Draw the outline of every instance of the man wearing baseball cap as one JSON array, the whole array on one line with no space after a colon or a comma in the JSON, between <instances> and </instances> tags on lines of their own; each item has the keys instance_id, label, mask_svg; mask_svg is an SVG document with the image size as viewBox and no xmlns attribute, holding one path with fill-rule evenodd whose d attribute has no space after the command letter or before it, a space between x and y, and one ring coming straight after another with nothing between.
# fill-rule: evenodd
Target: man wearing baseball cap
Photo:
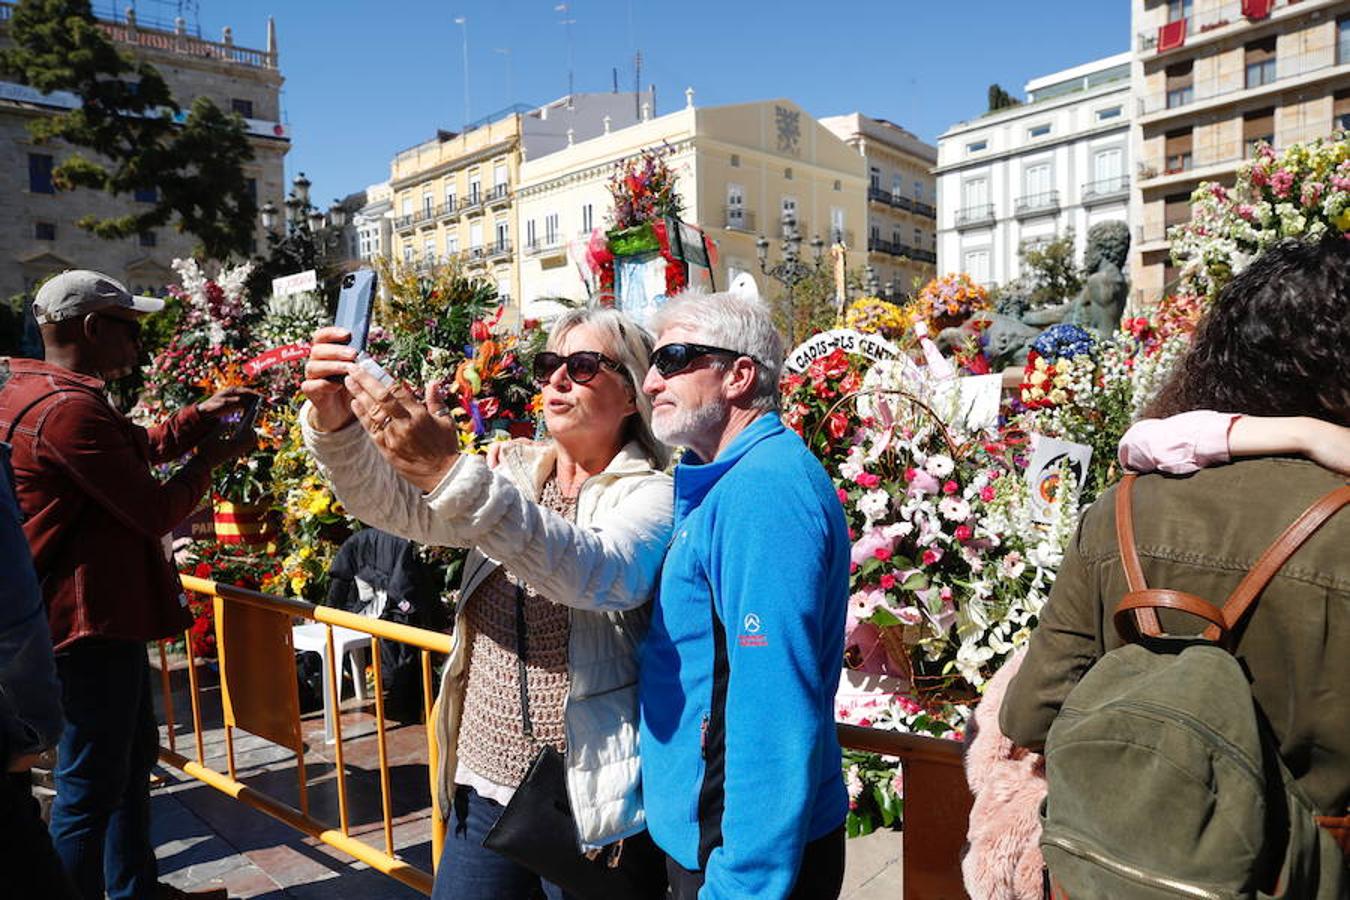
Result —
<instances>
[{"instance_id":1,"label":"man wearing baseball cap","mask_svg":"<svg viewBox=\"0 0 1350 900\"><path fill-rule=\"evenodd\" d=\"M138 364L141 317L163 308L163 300L132 295L116 280L97 272L73 269L51 279L40 288L32 308L44 339L46 361L9 359L9 379L0 385L0 440L11 443L17 494L45 605L61 684L66 723L60 742L50 831L58 856L83 897L146 898L186 896L159 882L149 831L149 774L156 760L158 740L145 642L181 633L192 622L173 567L167 559L163 538L198 505L210 484L212 467L248 452L254 442L251 431L237 437L218 420L241 405L248 392L231 387L147 430L133 423L111 406L104 393L106 381L130 374ZM167 481L154 477L150 466L190 456Z\"/></svg>"}]
</instances>

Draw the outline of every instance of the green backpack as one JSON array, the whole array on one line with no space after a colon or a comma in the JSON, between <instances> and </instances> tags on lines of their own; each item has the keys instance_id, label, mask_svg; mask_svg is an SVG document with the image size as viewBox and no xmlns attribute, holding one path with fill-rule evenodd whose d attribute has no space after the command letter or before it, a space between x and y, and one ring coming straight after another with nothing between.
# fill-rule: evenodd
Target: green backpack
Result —
<instances>
[{"instance_id":1,"label":"green backpack","mask_svg":"<svg viewBox=\"0 0 1350 900\"><path fill-rule=\"evenodd\" d=\"M1279 756L1276 742L1255 701L1243 667L1230 651L1229 638L1270 578L1313 531L1350 499L1350 485L1329 493L1307 510L1259 559L1221 609L1193 594L1147 587L1134 543L1130 496L1134 476L1127 476L1117 492L1116 529L1130 592L1115 610L1114 623L1125 645L1104 655L1072 690L1049 731L1045 747L1048 793L1043 809L1041 847L1049 873L1051 897L1078 900L1094 898L1350 898L1350 873L1341 849ZM1179 609L1212 623L1203 635L1188 639L1163 634L1156 609Z\"/></svg>"}]
</instances>

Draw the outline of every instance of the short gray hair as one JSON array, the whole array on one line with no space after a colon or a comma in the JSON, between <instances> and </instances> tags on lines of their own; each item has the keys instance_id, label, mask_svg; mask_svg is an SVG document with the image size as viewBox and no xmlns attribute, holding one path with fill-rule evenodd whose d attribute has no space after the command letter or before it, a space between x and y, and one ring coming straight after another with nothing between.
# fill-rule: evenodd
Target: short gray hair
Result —
<instances>
[{"instance_id":1,"label":"short gray hair","mask_svg":"<svg viewBox=\"0 0 1350 900\"><path fill-rule=\"evenodd\" d=\"M582 325L590 326L601 335L606 346L602 350L621 364L634 392L637 415L629 417L624 439L639 443L654 468L661 470L666 468L670 460L671 450L656 438L651 429L652 399L642 391L642 384L650 365L653 338L648 332L623 313L607 307L582 307L568 310L556 319L552 326L547 343L548 349L556 350L568 332Z\"/></svg>"},{"instance_id":2,"label":"short gray hair","mask_svg":"<svg viewBox=\"0 0 1350 900\"><path fill-rule=\"evenodd\" d=\"M737 352L750 357L757 363L757 376L750 406L770 412L779 408L779 382L784 356L783 340L774 326L769 309L761 300L730 292L708 293L700 291L687 291L670 300L658 310L652 320L652 327L658 335L671 327L682 327L696 334L702 342Z\"/></svg>"}]
</instances>

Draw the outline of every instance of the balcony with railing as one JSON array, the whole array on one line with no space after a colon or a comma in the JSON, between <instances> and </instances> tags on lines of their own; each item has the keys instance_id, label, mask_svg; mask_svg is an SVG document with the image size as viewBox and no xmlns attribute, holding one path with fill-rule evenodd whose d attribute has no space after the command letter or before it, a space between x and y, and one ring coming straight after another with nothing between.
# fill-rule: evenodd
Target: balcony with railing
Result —
<instances>
[{"instance_id":1,"label":"balcony with railing","mask_svg":"<svg viewBox=\"0 0 1350 900\"><path fill-rule=\"evenodd\" d=\"M881 203L885 205L892 205L893 199L892 193L877 186L869 186L868 191L868 200Z\"/></svg>"},{"instance_id":2,"label":"balcony with railing","mask_svg":"<svg viewBox=\"0 0 1350 900\"><path fill-rule=\"evenodd\" d=\"M902 242L888 240L878 237L869 237L868 244L868 252L876 252L914 261L930 263L936 263L936 252L910 246Z\"/></svg>"},{"instance_id":3,"label":"balcony with railing","mask_svg":"<svg viewBox=\"0 0 1350 900\"><path fill-rule=\"evenodd\" d=\"M973 205L961 208L956 213L955 224L958 229L964 229L992 225L995 220L995 212L993 204L986 203Z\"/></svg>"},{"instance_id":4,"label":"balcony with railing","mask_svg":"<svg viewBox=\"0 0 1350 900\"><path fill-rule=\"evenodd\" d=\"M409 213L397 216L394 220L394 226L396 230L401 231L411 230L414 225L415 218L413 214Z\"/></svg>"},{"instance_id":5,"label":"balcony with railing","mask_svg":"<svg viewBox=\"0 0 1350 900\"><path fill-rule=\"evenodd\" d=\"M413 216L413 224L419 228L430 227L434 225L437 218L437 211L434 205L428 204L419 209Z\"/></svg>"},{"instance_id":6,"label":"balcony with railing","mask_svg":"<svg viewBox=\"0 0 1350 900\"><path fill-rule=\"evenodd\" d=\"M1016 218L1020 219L1057 214L1060 208L1059 195L1057 189L1019 197L1014 203L1014 214Z\"/></svg>"},{"instance_id":7,"label":"balcony with railing","mask_svg":"<svg viewBox=\"0 0 1350 900\"><path fill-rule=\"evenodd\" d=\"M206 58L254 68L277 69L277 56L266 51L235 46L233 42L232 31L226 27L222 42L211 41L188 32L186 21L180 17L171 23L140 19L134 11L129 8L123 20L101 14L105 9L99 9L96 17L97 25L110 40L142 48L197 58ZM12 18L16 3L0 1L0 22L6 22Z\"/></svg>"},{"instance_id":8,"label":"balcony with railing","mask_svg":"<svg viewBox=\"0 0 1350 900\"><path fill-rule=\"evenodd\" d=\"M563 250L563 242L560 234L546 235L529 240L524 246L524 253L528 256L545 256L554 254Z\"/></svg>"},{"instance_id":9,"label":"balcony with railing","mask_svg":"<svg viewBox=\"0 0 1350 900\"><path fill-rule=\"evenodd\" d=\"M443 218L452 217L458 213L457 203L453 200L448 200L437 207L437 218Z\"/></svg>"},{"instance_id":10,"label":"balcony with railing","mask_svg":"<svg viewBox=\"0 0 1350 900\"><path fill-rule=\"evenodd\" d=\"M484 199L484 194L480 191L472 191L460 202L459 209L462 214L471 214L481 212L483 207Z\"/></svg>"},{"instance_id":11,"label":"balcony with railing","mask_svg":"<svg viewBox=\"0 0 1350 900\"><path fill-rule=\"evenodd\" d=\"M742 206L727 206L725 210L725 226L726 230L754 233L756 229L755 224L756 220L753 212L746 209Z\"/></svg>"},{"instance_id":12,"label":"balcony with railing","mask_svg":"<svg viewBox=\"0 0 1350 900\"><path fill-rule=\"evenodd\" d=\"M1218 76L1194 79L1189 86L1160 91L1141 97L1138 102L1140 116L1147 116L1160 112L1181 110L1200 106L1211 100L1220 100L1241 93L1272 92L1281 89L1290 82L1314 74L1327 74L1339 69L1350 71L1350 59L1341 59L1334 44L1320 50L1304 53L1288 53Z\"/></svg>"},{"instance_id":13,"label":"balcony with railing","mask_svg":"<svg viewBox=\"0 0 1350 900\"><path fill-rule=\"evenodd\" d=\"M1215 32L1235 23L1246 23L1242 0L1233 1L1198 11L1186 18L1183 38L1176 48L1219 37ZM1159 45L1159 40L1162 30L1162 26L1151 31L1137 33L1136 42L1139 51L1155 50ZM1279 17L1279 10L1306 2L1304 0L1274 0L1271 6L1271 15ZM1307 2L1305 8L1331 4L1325 3ZM1168 47L1158 53L1168 52L1175 47ZM1167 26L1178 27L1175 22L1167 22Z\"/></svg>"},{"instance_id":14,"label":"balcony with railing","mask_svg":"<svg viewBox=\"0 0 1350 900\"><path fill-rule=\"evenodd\" d=\"M1083 206L1090 206L1120 200L1128 197L1130 178L1126 175L1120 175L1097 180L1083 184L1081 194Z\"/></svg>"},{"instance_id":15,"label":"balcony with railing","mask_svg":"<svg viewBox=\"0 0 1350 900\"><path fill-rule=\"evenodd\" d=\"M485 197L485 201L488 206L498 206L510 200L511 191L507 184L495 184L487 193Z\"/></svg>"},{"instance_id":16,"label":"balcony with railing","mask_svg":"<svg viewBox=\"0 0 1350 900\"><path fill-rule=\"evenodd\" d=\"M508 256L512 253L512 243L508 238L492 242L487 249L487 258L492 259L496 259Z\"/></svg>"}]
</instances>

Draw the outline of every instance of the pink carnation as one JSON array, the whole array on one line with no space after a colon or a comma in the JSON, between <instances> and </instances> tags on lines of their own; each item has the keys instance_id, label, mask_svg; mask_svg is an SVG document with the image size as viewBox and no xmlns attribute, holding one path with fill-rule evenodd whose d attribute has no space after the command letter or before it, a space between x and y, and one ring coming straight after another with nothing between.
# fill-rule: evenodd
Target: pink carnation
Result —
<instances>
[{"instance_id":1,"label":"pink carnation","mask_svg":"<svg viewBox=\"0 0 1350 900\"><path fill-rule=\"evenodd\" d=\"M1284 198L1288 197L1294 181L1294 175L1286 170L1278 170L1271 178L1271 186L1274 193L1278 198Z\"/></svg>"},{"instance_id":2,"label":"pink carnation","mask_svg":"<svg viewBox=\"0 0 1350 900\"><path fill-rule=\"evenodd\" d=\"M875 474L864 471L859 473L853 480L861 487L868 489L876 488L880 483L880 477Z\"/></svg>"},{"instance_id":3,"label":"pink carnation","mask_svg":"<svg viewBox=\"0 0 1350 900\"><path fill-rule=\"evenodd\" d=\"M991 502L995 496L995 491L992 486L986 485L980 489L979 495L981 500L985 502Z\"/></svg>"},{"instance_id":4,"label":"pink carnation","mask_svg":"<svg viewBox=\"0 0 1350 900\"><path fill-rule=\"evenodd\" d=\"M953 480L947 480L942 486L943 493L950 495L954 494L959 490L959 486L957 482Z\"/></svg>"}]
</instances>

